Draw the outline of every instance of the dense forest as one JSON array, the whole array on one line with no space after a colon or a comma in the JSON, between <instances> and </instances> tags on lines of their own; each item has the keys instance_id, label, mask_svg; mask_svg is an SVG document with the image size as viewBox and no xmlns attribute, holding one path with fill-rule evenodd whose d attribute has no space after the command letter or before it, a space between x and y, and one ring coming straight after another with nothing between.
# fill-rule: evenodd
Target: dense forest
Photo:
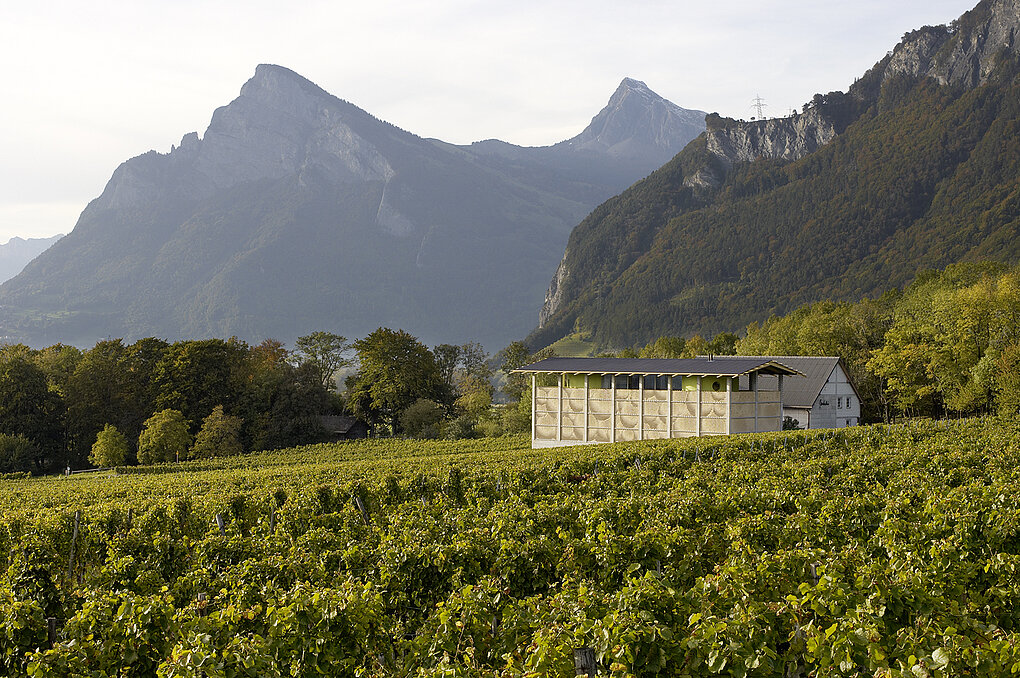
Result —
<instances>
[{"instance_id":1,"label":"dense forest","mask_svg":"<svg viewBox=\"0 0 1020 678\"><path fill-rule=\"evenodd\" d=\"M907 284L918 269L991 258L1011 264L1020 261L1020 64L1016 55L1004 50L984 84L970 89L885 70L889 59L878 65L847 92L816 96L799 116L818 115L840 133L830 142L794 161L764 157L724 166L726 159L710 146L735 125L752 136L769 122L739 123L709 116L709 131L650 177L599 207L573 231L554 288L558 300L530 341L545 346L578 328L592 333L599 345L633 345L666 333L715 333L818 300L853 300ZM925 29L949 46L965 27L950 34L945 27ZM718 185L699 179L706 175L720 178Z\"/></svg>"},{"instance_id":2,"label":"dense forest","mask_svg":"<svg viewBox=\"0 0 1020 678\"><path fill-rule=\"evenodd\" d=\"M353 343L333 333L318 332L299 338L293 351L274 339L252 346L235 339L190 340L173 343L150 337L128 345L119 339L102 341L86 351L62 343L38 350L19 344L0 346L0 473L53 471L72 468L172 461L278 448L329 440L322 416L349 415L367 423L375 433L458 438L528 429L516 410L510 409L502 419L491 407L493 392L489 357L478 344L426 346L405 331L382 328ZM342 395L337 388L338 378L343 380Z\"/></svg>"},{"instance_id":3,"label":"dense forest","mask_svg":"<svg viewBox=\"0 0 1020 678\"><path fill-rule=\"evenodd\" d=\"M941 271L923 270L905 290L892 289L877 297L851 302L826 301L803 305L788 314L749 324L741 337L725 331L708 340L698 335L687 337L663 335L639 349L627 349L614 355L649 358L687 358L710 353L748 355L825 355L841 357L862 398L862 420L866 422L888 421L898 416L936 416L985 414L995 412L1012 415L1020 411L1020 268L992 262L954 264Z\"/></svg>"}]
</instances>

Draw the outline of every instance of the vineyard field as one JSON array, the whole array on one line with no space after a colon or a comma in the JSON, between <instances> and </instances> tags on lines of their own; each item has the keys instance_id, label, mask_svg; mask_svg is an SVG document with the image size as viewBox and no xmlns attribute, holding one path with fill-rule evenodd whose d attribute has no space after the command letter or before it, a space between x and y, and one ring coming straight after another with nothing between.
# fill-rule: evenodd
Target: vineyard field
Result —
<instances>
[{"instance_id":1,"label":"vineyard field","mask_svg":"<svg viewBox=\"0 0 1020 678\"><path fill-rule=\"evenodd\" d=\"M950 422L914 421L897 425L532 450L526 437L457 441L371 440L66 477L0 480L0 675L109 677L372 676L574 676L576 658L590 649L600 676L1014 676L1020 673L1020 425L994 418Z\"/></svg>"}]
</instances>

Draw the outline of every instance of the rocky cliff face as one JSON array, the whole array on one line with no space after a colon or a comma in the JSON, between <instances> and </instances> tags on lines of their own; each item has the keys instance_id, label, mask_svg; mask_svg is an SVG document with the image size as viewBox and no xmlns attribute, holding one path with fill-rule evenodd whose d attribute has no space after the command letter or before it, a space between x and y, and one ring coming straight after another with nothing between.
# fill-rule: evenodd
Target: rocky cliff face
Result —
<instances>
[{"instance_id":1,"label":"rocky cliff face","mask_svg":"<svg viewBox=\"0 0 1020 678\"><path fill-rule=\"evenodd\" d=\"M721 185L726 173L737 163L754 161L761 158L793 161L811 153L835 138L836 130L833 122L816 109L811 109L806 112L789 117L737 123L710 127L705 132L706 150L718 160L701 168L684 180L687 186L713 189Z\"/></svg>"},{"instance_id":2,"label":"rocky cliff face","mask_svg":"<svg viewBox=\"0 0 1020 678\"><path fill-rule=\"evenodd\" d=\"M539 320L538 327L542 328L561 306L565 297L566 289L564 283L568 275L568 271L569 249L560 261L544 298L542 307L539 313Z\"/></svg>"},{"instance_id":3,"label":"rocky cliff face","mask_svg":"<svg viewBox=\"0 0 1020 678\"><path fill-rule=\"evenodd\" d=\"M894 51L883 75L884 80L899 74L915 77L931 77L943 85L959 86L968 89L984 84L1004 52L1016 54L1020 51L1020 0L991 0L983 2L949 26L925 27L907 35Z\"/></svg>"},{"instance_id":4,"label":"rocky cliff face","mask_svg":"<svg viewBox=\"0 0 1020 678\"><path fill-rule=\"evenodd\" d=\"M124 209L154 201L195 202L243 183L314 172L334 183L390 179L395 172L377 148L354 129L366 115L363 111L333 96L286 68L264 64L257 67L255 74L242 88L238 97L228 105L216 110L202 139L194 132L187 134L169 154L150 152L126 162L116 170L103 193L89 208L96 211ZM392 127L394 133L409 136Z\"/></svg>"}]
</instances>

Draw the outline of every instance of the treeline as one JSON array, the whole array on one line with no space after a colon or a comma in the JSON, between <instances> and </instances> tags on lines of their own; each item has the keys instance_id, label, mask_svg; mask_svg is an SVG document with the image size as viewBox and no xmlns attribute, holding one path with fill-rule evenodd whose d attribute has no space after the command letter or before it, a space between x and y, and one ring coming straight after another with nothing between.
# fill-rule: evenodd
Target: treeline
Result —
<instances>
[{"instance_id":1,"label":"treeline","mask_svg":"<svg viewBox=\"0 0 1020 678\"><path fill-rule=\"evenodd\" d=\"M318 332L299 338L293 351L274 339L252 346L236 339L212 339L172 342L150 337L128 345L119 339L101 341L88 351L61 344L35 350L21 344L0 346L0 472L48 472L70 468L170 461L288 447L323 441L331 437L321 424L323 415L349 415L367 423L376 433L459 438L527 430L528 423L515 407L503 413L494 410L491 360L479 344L427 346L405 331L382 328L353 343L338 334ZM343 393L336 385L343 376Z\"/></svg>"},{"instance_id":2,"label":"treeline","mask_svg":"<svg viewBox=\"0 0 1020 678\"><path fill-rule=\"evenodd\" d=\"M162 446L179 437L172 450L175 459L180 454L179 423L184 422L184 458L192 448L191 441L215 409L241 421L236 431L237 444L244 449L263 449L313 442L323 435L316 417L336 410L339 404L330 394L309 356L287 350L280 341L267 340L253 347L237 340L208 339L171 343L155 338L145 338L128 345L119 339L101 341L88 351L61 344L35 350L20 344L0 347L0 472L21 471L37 472L89 466L89 457L100 433L111 426L123 440L123 460L129 463L138 459L140 436L144 430L158 431ZM106 442L116 448L121 446L107 431ZM147 460L143 444L142 461Z\"/></svg>"},{"instance_id":3,"label":"treeline","mask_svg":"<svg viewBox=\"0 0 1020 678\"><path fill-rule=\"evenodd\" d=\"M840 355L861 395L862 421L888 421L896 416L937 416L997 413L1015 416L1020 410L1020 268L989 262L955 264L942 271L922 271L905 291L892 290L876 298L865 298L858 302L821 302L805 305L784 316L774 316L761 323L750 323L743 338L725 332L708 341L697 336L688 339L664 336L629 354L642 357L680 358L709 353L748 355Z\"/></svg>"}]
</instances>

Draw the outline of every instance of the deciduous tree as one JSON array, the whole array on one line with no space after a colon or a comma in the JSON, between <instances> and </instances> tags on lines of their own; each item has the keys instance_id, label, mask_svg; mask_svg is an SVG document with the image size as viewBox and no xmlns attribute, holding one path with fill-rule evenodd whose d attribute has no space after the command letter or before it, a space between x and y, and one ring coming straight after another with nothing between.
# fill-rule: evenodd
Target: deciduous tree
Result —
<instances>
[{"instance_id":1,"label":"deciduous tree","mask_svg":"<svg viewBox=\"0 0 1020 678\"><path fill-rule=\"evenodd\" d=\"M138 451L138 461L142 464L151 464L164 462L177 461L186 456L191 442L188 424L181 412L177 410L168 409L159 411L146 420L139 438Z\"/></svg>"},{"instance_id":2,"label":"deciduous tree","mask_svg":"<svg viewBox=\"0 0 1020 678\"><path fill-rule=\"evenodd\" d=\"M350 360L347 356L353 346L344 336L324 331L318 331L305 336L299 337L296 341L296 355L301 363L307 363L313 367L324 387L331 391L335 390L335 374L342 367L349 364Z\"/></svg>"},{"instance_id":3,"label":"deciduous tree","mask_svg":"<svg viewBox=\"0 0 1020 678\"><path fill-rule=\"evenodd\" d=\"M417 399L423 398L443 403L448 395L433 353L415 337L405 331L380 328L354 344L359 363L358 372L347 379L349 403L357 415L372 424L385 426L395 430L399 429L399 415Z\"/></svg>"},{"instance_id":4,"label":"deciduous tree","mask_svg":"<svg viewBox=\"0 0 1020 678\"><path fill-rule=\"evenodd\" d=\"M119 466L123 464L129 451L129 446L126 438L114 425L106 424L103 429L97 435L96 440L91 449L89 461L99 467L108 467Z\"/></svg>"},{"instance_id":5,"label":"deciduous tree","mask_svg":"<svg viewBox=\"0 0 1020 678\"><path fill-rule=\"evenodd\" d=\"M196 437L190 454L191 458L209 458L221 456L236 456L241 454L243 450L240 439L241 418L224 414L223 407L218 404L204 420L201 428Z\"/></svg>"}]
</instances>

